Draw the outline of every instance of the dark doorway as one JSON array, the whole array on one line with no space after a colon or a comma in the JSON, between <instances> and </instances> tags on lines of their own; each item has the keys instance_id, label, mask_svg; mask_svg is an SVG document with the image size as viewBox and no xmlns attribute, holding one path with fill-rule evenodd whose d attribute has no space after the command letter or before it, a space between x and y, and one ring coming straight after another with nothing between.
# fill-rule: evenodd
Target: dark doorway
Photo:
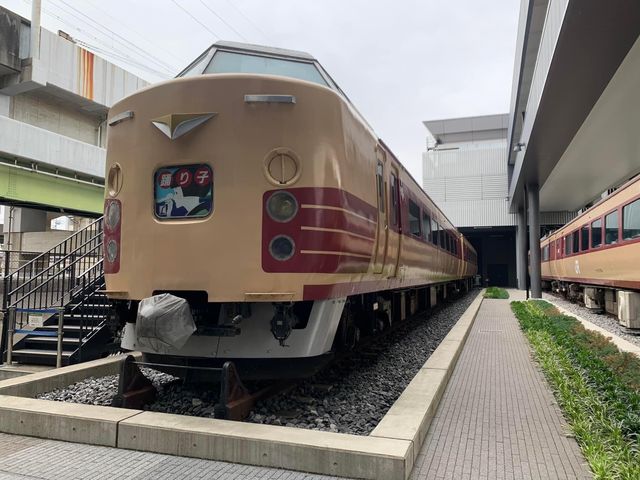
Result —
<instances>
[{"instance_id":1,"label":"dark doorway","mask_svg":"<svg viewBox=\"0 0 640 480\"><path fill-rule=\"evenodd\" d=\"M508 264L487 264L487 280L488 286L509 287L508 268Z\"/></svg>"},{"instance_id":2,"label":"dark doorway","mask_svg":"<svg viewBox=\"0 0 640 480\"><path fill-rule=\"evenodd\" d=\"M482 286L488 286L515 287L517 283L516 274L515 235L515 227L511 226L500 227L460 228L461 232L467 237L478 253L478 273L481 277Z\"/></svg>"}]
</instances>

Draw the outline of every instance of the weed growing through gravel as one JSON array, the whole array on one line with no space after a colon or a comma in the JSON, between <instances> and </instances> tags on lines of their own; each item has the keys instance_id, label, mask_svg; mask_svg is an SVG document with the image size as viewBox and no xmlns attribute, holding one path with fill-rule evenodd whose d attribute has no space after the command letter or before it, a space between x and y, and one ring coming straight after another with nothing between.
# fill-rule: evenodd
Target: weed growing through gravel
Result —
<instances>
[{"instance_id":1,"label":"weed growing through gravel","mask_svg":"<svg viewBox=\"0 0 640 480\"><path fill-rule=\"evenodd\" d=\"M484 298L497 299L508 299L509 297L509 293L504 289L497 287L488 287L485 292L484 294Z\"/></svg>"},{"instance_id":2,"label":"weed growing through gravel","mask_svg":"<svg viewBox=\"0 0 640 480\"><path fill-rule=\"evenodd\" d=\"M640 392L638 388L640 376L640 361L618 351L616 347L603 336L585 329L573 318L561 314L551 305L543 301L512 302L512 308L546 376L596 479L615 479L630 480L640 478Z\"/></svg>"}]
</instances>

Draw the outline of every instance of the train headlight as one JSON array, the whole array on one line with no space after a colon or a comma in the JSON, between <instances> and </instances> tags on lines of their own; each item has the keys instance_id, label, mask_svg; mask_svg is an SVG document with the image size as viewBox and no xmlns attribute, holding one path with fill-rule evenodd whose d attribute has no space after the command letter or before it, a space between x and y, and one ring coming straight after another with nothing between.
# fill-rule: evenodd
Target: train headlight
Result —
<instances>
[{"instance_id":1,"label":"train headlight","mask_svg":"<svg viewBox=\"0 0 640 480\"><path fill-rule=\"evenodd\" d=\"M285 261L289 259L294 255L295 251L295 246L294 242L290 237L283 235L278 235L272 239L269 245L269 251L273 258L280 261Z\"/></svg>"},{"instance_id":2,"label":"train headlight","mask_svg":"<svg viewBox=\"0 0 640 480\"><path fill-rule=\"evenodd\" d=\"M295 197L290 193L286 191L277 191L271 195L267 201L266 208L269 215L273 220L282 223L290 221L296 214L298 210L298 203Z\"/></svg>"},{"instance_id":3,"label":"train headlight","mask_svg":"<svg viewBox=\"0 0 640 480\"><path fill-rule=\"evenodd\" d=\"M106 248L106 255L107 259L110 263L114 263L117 257L118 251L118 247L117 243L114 239L110 239L107 243Z\"/></svg>"},{"instance_id":4,"label":"train headlight","mask_svg":"<svg viewBox=\"0 0 640 480\"><path fill-rule=\"evenodd\" d=\"M120 222L121 214L121 209L119 201L111 201L107 204L107 208L105 214L105 222L108 229L113 231L117 228Z\"/></svg>"}]
</instances>

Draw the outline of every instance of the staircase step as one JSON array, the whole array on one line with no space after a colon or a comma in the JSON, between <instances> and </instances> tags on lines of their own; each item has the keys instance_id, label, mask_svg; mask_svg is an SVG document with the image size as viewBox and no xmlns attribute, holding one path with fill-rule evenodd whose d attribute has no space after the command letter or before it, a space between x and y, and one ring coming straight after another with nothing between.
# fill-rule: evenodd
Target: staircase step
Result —
<instances>
[{"instance_id":1,"label":"staircase step","mask_svg":"<svg viewBox=\"0 0 640 480\"><path fill-rule=\"evenodd\" d=\"M54 350L50 350L28 349L20 349L12 351L12 357L28 356L32 356L55 357L58 353ZM74 350L70 351L63 351L62 354L63 357L70 357L74 352Z\"/></svg>"},{"instance_id":2,"label":"staircase step","mask_svg":"<svg viewBox=\"0 0 640 480\"><path fill-rule=\"evenodd\" d=\"M58 341L57 337L42 336L37 336L29 336L26 340L27 343L52 344L56 346ZM63 343L69 343L80 344L79 337L67 337L63 336Z\"/></svg>"},{"instance_id":3,"label":"staircase step","mask_svg":"<svg viewBox=\"0 0 640 480\"><path fill-rule=\"evenodd\" d=\"M58 331L58 325L45 325L36 329L36 330L54 331ZM63 325L63 331L75 331L79 332L81 327L77 325ZM91 331L99 329L101 327L93 326L86 326L82 329L85 331Z\"/></svg>"}]
</instances>

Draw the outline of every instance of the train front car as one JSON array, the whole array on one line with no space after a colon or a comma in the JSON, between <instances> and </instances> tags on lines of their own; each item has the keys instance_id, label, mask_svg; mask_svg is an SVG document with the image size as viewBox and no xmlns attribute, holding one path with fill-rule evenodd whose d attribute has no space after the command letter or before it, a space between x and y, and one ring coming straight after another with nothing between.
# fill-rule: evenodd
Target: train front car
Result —
<instances>
[{"instance_id":1,"label":"train front car","mask_svg":"<svg viewBox=\"0 0 640 480\"><path fill-rule=\"evenodd\" d=\"M330 359L333 348L352 346L367 325L355 326L351 309L345 309L348 296L398 286L400 247L400 170L337 86L313 58L303 53L225 43L214 44L176 79L146 88L112 106L109 117L105 212L105 273L108 296L115 302L124 349L141 350L149 361L163 364L219 366L225 360L234 360L243 378L303 377L314 372ZM459 276L456 264L441 270L435 262L429 270L417 269L406 276L415 283L427 283L430 274L446 280ZM383 323L385 305L373 293L368 299L373 328ZM186 300L191 314L177 315L179 305L171 302L174 297ZM389 225L387 208L395 208L397 226Z\"/></svg>"}]
</instances>

